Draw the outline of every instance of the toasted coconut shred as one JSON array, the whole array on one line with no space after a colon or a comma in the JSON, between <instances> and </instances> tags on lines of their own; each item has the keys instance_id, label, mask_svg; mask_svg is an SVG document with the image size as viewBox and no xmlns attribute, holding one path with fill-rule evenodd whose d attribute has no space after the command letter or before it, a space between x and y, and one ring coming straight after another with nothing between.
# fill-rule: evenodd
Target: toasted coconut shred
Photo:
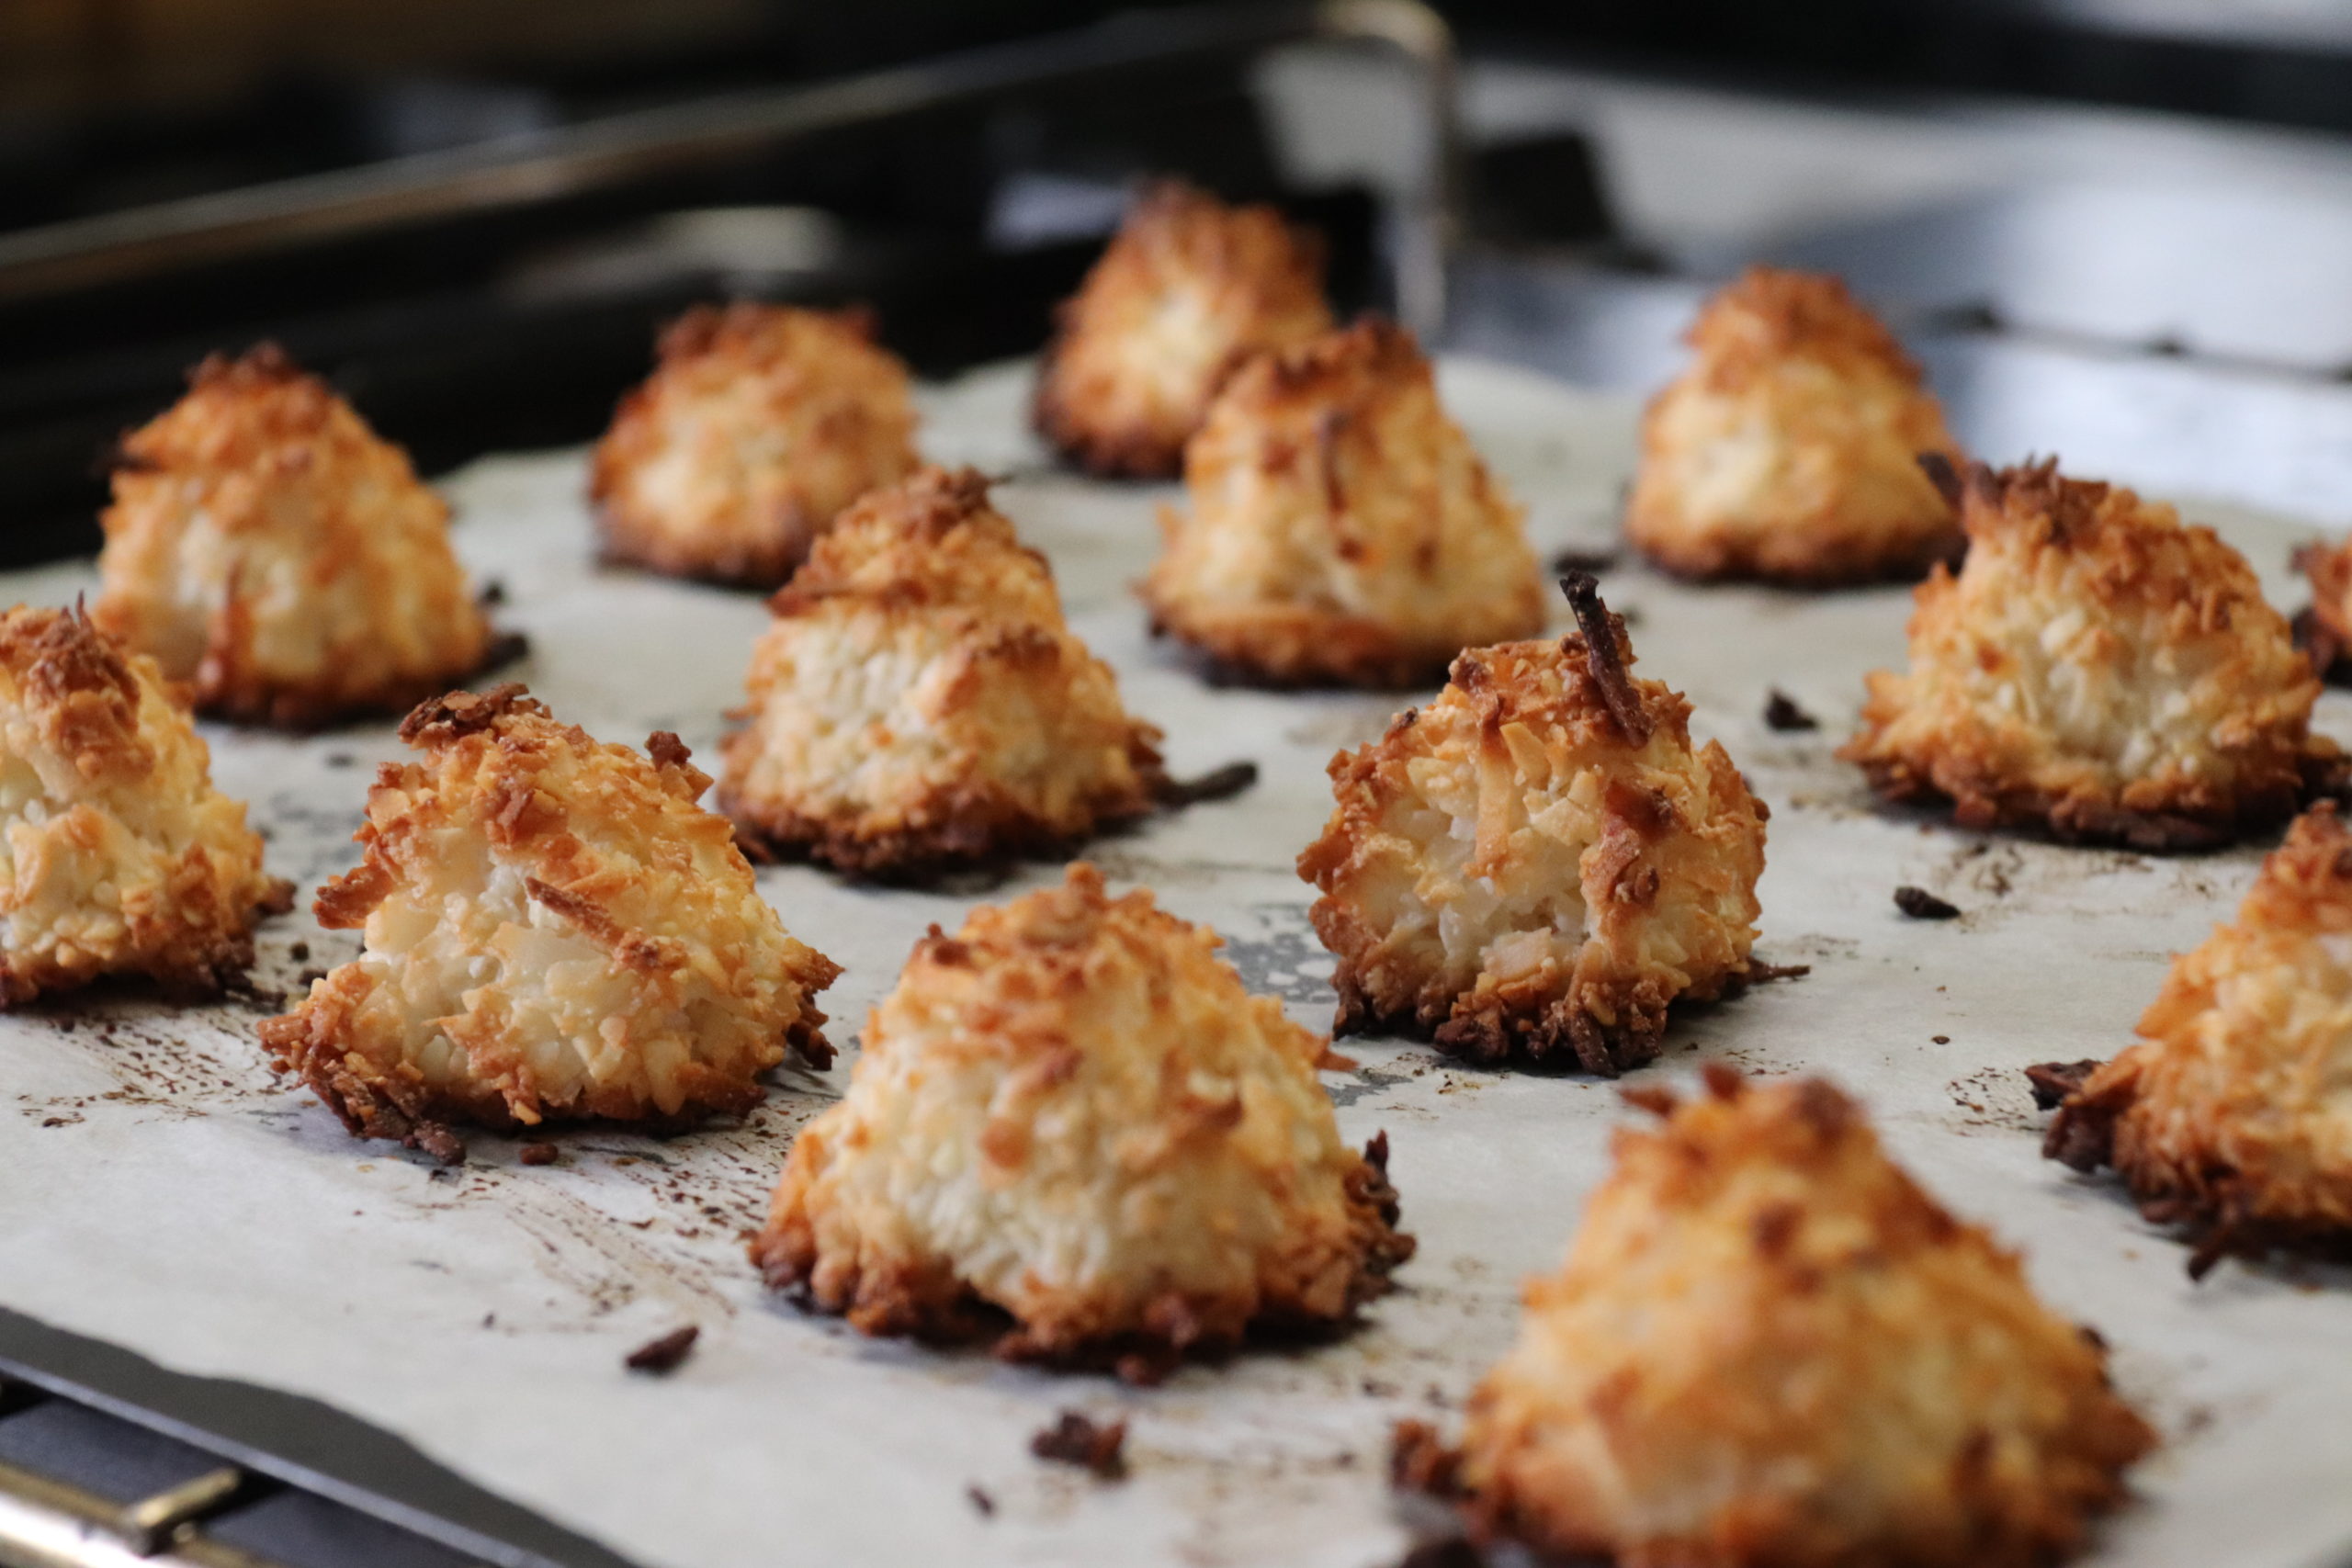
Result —
<instances>
[{"instance_id":1,"label":"toasted coconut shred","mask_svg":"<svg viewBox=\"0 0 2352 1568\"><path fill-rule=\"evenodd\" d=\"M287 908L288 886L264 874L262 839L247 826L245 806L217 792L210 779L209 749L171 698L154 660L126 651L79 611L17 607L0 616L0 1005L12 1005L110 976L145 976L175 992L211 992L242 975L253 957L253 929L260 914Z\"/></svg>"},{"instance_id":2,"label":"toasted coconut shred","mask_svg":"<svg viewBox=\"0 0 2352 1568\"><path fill-rule=\"evenodd\" d=\"M1225 378L1256 352L1303 343L1329 331L1333 323L1323 293L1323 251L1317 238L1292 227L1270 206L1229 207L1182 182L1162 181L1146 189L1076 296L1059 307L1055 337L1046 350L1033 410L1037 430L1079 467L1105 477L1169 478L1180 472L1185 443L1201 425Z\"/></svg>"},{"instance_id":3,"label":"toasted coconut shred","mask_svg":"<svg viewBox=\"0 0 2352 1568\"><path fill-rule=\"evenodd\" d=\"M2297 551L2293 565L2308 578L2312 596L2312 604L2295 621L2300 641L2322 679L2335 686L2352 683L2352 538L2337 542L2310 545Z\"/></svg>"},{"instance_id":4,"label":"toasted coconut shred","mask_svg":"<svg viewBox=\"0 0 2352 1568\"><path fill-rule=\"evenodd\" d=\"M1917 459L1956 464L1961 455L1917 367L1884 326L1852 299L1836 277L1753 266L1712 299L1688 334L1696 356L1690 368L1650 403L1643 425L1641 464L1626 516L1627 536L1652 560L1678 575L1703 579L1748 579L1817 586L1916 577L1962 545L1952 505Z\"/></svg>"},{"instance_id":5,"label":"toasted coconut shred","mask_svg":"<svg viewBox=\"0 0 2352 1568\"><path fill-rule=\"evenodd\" d=\"M2339 786L2345 761L2335 745L2309 728L2320 684L2245 559L2207 528L2184 525L2171 506L2143 502L2131 491L2063 477L2053 460L1996 472L1978 464L1966 473L1963 518L1971 547L1958 575L1941 567L1917 590L1906 673L1872 672L1860 731L1841 750L1889 800L1948 804L1964 827L2042 829L2064 840L2165 850L2205 848L2268 828L2292 815L2312 794Z\"/></svg>"},{"instance_id":6,"label":"toasted coconut shred","mask_svg":"<svg viewBox=\"0 0 2352 1568\"><path fill-rule=\"evenodd\" d=\"M975 912L953 938L933 930L866 1024L848 1095L798 1134L752 1256L769 1281L872 1334L990 1340L1001 1357L1065 1365L1110 1367L1148 1382L1181 1355L1227 1350L1253 1331L1329 1328L1347 1324L1412 1251L1384 1171L1385 1144L1363 1156L1340 1145L1329 1100L1316 1077L1327 1043L1284 1018L1277 998L1248 996L1213 933L1161 912L1144 891L1111 898L1097 870L1081 863L1058 886Z\"/></svg>"},{"instance_id":7,"label":"toasted coconut shred","mask_svg":"<svg viewBox=\"0 0 2352 1568\"><path fill-rule=\"evenodd\" d=\"M1688 701L1661 683L1631 676L1631 646L1586 579L1570 592L1590 631L1550 642L1517 642L1463 654L1438 699L1396 719L1382 739L1331 761L1336 807L1320 838L1298 857L1299 874L1321 889L1311 919L1337 962L1340 1032L1395 1028L1430 1032L1441 1047L1481 1061L1565 1059L1608 1076L1653 1058L1674 1001L1715 998L1750 978L1767 814L1718 742L1693 746Z\"/></svg>"},{"instance_id":8,"label":"toasted coconut shred","mask_svg":"<svg viewBox=\"0 0 2352 1568\"><path fill-rule=\"evenodd\" d=\"M1272 683L1327 682L1392 688L1436 681L1462 649L1539 634L1544 623L1544 592L1521 513L1440 404L1430 365L1408 332L1370 319L1349 329L1259 356L1233 376L1185 451L1190 513L1160 509L1164 550L1141 591L1157 627L1202 650L1223 671Z\"/></svg>"},{"instance_id":9,"label":"toasted coconut shred","mask_svg":"<svg viewBox=\"0 0 2352 1568\"><path fill-rule=\"evenodd\" d=\"M626 397L594 455L591 487L608 557L672 575L771 589L784 582L834 519L866 491L899 481L918 466L910 379L904 363L873 342L871 316L746 303L693 309L664 331L653 376Z\"/></svg>"},{"instance_id":10,"label":"toasted coconut shred","mask_svg":"<svg viewBox=\"0 0 2352 1568\"><path fill-rule=\"evenodd\" d=\"M2324 803L2301 818L2265 863L2233 922L2217 927L2202 945L2175 960L2160 994L2138 1023L2139 1041L2104 1065L2087 1064L2060 1105L2043 1152L2082 1170L2112 1165L2153 1221L2182 1226L2195 1242L2189 1270L2199 1277L2222 1257L2288 1248L2352 1257L2352 838L2335 807Z\"/></svg>"},{"instance_id":11,"label":"toasted coconut shred","mask_svg":"<svg viewBox=\"0 0 2352 1568\"><path fill-rule=\"evenodd\" d=\"M1616 1135L1614 1170L1590 1201L1562 1269L1528 1286L1517 1341L1472 1394L1460 1450L1448 1452L1425 1427L1403 1434L1399 1480L1453 1493L1482 1537L1519 1540L1544 1552L1649 1567L1808 1568L1869 1562L1909 1568L2031 1568L2078 1550L2091 1517L2124 1500L2123 1471L2155 1445L2155 1433L2109 1385L2102 1342L2039 1303L2011 1253L1952 1217L1889 1160L1851 1100L1817 1079L1755 1088L1718 1067L1703 1098L1683 1104L1662 1089L1639 1096L1661 1123Z\"/></svg>"},{"instance_id":12,"label":"toasted coconut shred","mask_svg":"<svg viewBox=\"0 0 2352 1568\"><path fill-rule=\"evenodd\" d=\"M587 1119L672 1121L748 1110L763 1097L759 1077L794 1049L820 1066L831 1059L814 999L839 974L830 960L791 938L757 888L726 820L695 806L709 783L673 735L655 734L646 754L593 739L509 684L480 695L459 693L419 706L401 728L420 760L385 765L368 796L362 864L321 889L315 910L323 926L363 931L362 953L318 980L294 1012L265 1021L261 1037L281 1070L302 1077L357 1135L399 1138L444 1156L454 1152L450 1120L507 1129Z\"/></svg>"},{"instance_id":13,"label":"toasted coconut shred","mask_svg":"<svg viewBox=\"0 0 2352 1568\"><path fill-rule=\"evenodd\" d=\"M988 482L975 472L924 469L902 485L868 497L844 517L771 606L775 618L752 653L744 727L727 741L720 803L748 842L765 852L814 859L853 874L911 881L1010 856L1055 852L1151 809L1163 784L1157 729L1126 715L1114 673L1067 628L1049 567L988 503Z\"/></svg>"},{"instance_id":14,"label":"toasted coconut shred","mask_svg":"<svg viewBox=\"0 0 2352 1568\"><path fill-rule=\"evenodd\" d=\"M199 711L234 719L305 728L358 714L399 712L505 656L449 544L447 506L417 479L403 450L379 438L341 397L267 344L236 360L210 357L192 374L190 390L170 410L124 438L112 479L113 502L103 515L102 592L90 612L98 627L156 660L167 677L189 684Z\"/></svg>"}]
</instances>

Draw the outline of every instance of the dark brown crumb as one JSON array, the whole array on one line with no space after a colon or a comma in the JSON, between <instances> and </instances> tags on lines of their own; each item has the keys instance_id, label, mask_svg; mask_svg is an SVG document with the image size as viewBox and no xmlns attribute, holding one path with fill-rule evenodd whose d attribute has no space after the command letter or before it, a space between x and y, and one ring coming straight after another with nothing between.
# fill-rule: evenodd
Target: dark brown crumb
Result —
<instances>
[{"instance_id":1,"label":"dark brown crumb","mask_svg":"<svg viewBox=\"0 0 2352 1568\"><path fill-rule=\"evenodd\" d=\"M1487 1559L1477 1546L1465 1537L1455 1536L1439 1540L1423 1541L1414 1546L1397 1563L1397 1568L1485 1568Z\"/></svg>"},{"instance_id":2,"label":"dark brown crumb","mask_svg":"<svg viewBox=\"0 0 2352 1568\"><path fill-rule=\"evenodd\" d=\"M1242 761L1225 765L1191 780L1166 779L1159 791L1160 804L1171 809L1231 798L1256 785L1261 773L1255 761Z\"/></svg>"},{"instance_id":3,"label":"dark brown crumb","mask_svg":"<svg viewBox=\"0 0 2352 1568\"><path fill-rule=\"evenodd\" d=\"M527 656L531 649L526 634L493 629L492 637L485 649L481 662L472 673L476 677L493 672Z\"/></svg>"},{"instance_id":4,"label":"dark brown crumb","mask_svg":"<svg viewBox=\"0 0 2352 1568\"><path fill-rule=\"evenodd\" d=\"M305 962L311 956L308 943L303 942L296 942L290 945L288 951L289 958L298 963Z\"/></svg>"},{"instance_id":5,"label":"dark brown crumb","mask_svg":"<svg viewBox=\"0 0 2352 1568\"><path fill-rule=\"evenodd\" d=\"M966 1496L975 1509L984 1517L992 1517L996 1509L996 1504L991 1495L977 1483L966 1487Z\"/></svg>"},{"instance_id":6,"label":"dark brown crumb","mask_svg":"<svg viewBox=\"0 0 2352 1568\"><path fill-rule=\"evenodd\" d=\"M688 1325L646 1343L625 1357L625 1365L629 1371L664 1376L683 1364L691 1353L699 1337L698 1325Z\"/></svg>"},{"instance_id":7,"label":"dark brown crumb","mask_svg":"<svg viewBox=\"0 0 2352 1568\"><path fill-rule=\"evenodd\" d=\"M1939 1044L1947 1044L1951 1043L1950 1036L1942 1034L1931 1035L1931 1043Z\"/></svg>"},{"instance_id":8,"label":"dark brown crumb","mask_svg":"<svg viewBox=\"0 0 2352 1568\"><path fill-rule=\"evenodd\" d=\"M1811 974L1810 964L1780 964L1764 962L1751 957L1737 978L1743 986L1804 977Z\"/></svg>"},{"instance_id":9,"label":"dark brown crumb","mask_svg":"<svg viewBox=\"0 0 2352 1568\"><path fill-rule=\"evenodd\" d=\"M2057 1113L2044 1136L2043 1157L2055 1159L2076 1171L2088 1174L2111 1162L2116 1107L2077 1102L2070 1089L2056 1103Z\"/></svg>"},{"instance_id":10,"label":"dark brown crumb","mask_svg":"<svg viewBox=\"0 0 2352 1568\"><path fill-rule=\"evenodd\" d=\"M518 1151L518 1161L525 1166L540 1167L551 1165L557 1162L560 1151L555 1144L545 1142L525 1143Z\"/></svg>"},{"instance_id":11,"label":"dark brown crumb","mask_svg":"<svg viewBox=\"0 0 2352 1568\"><path fill-rule=\"evenodd\" d=\"M1915 886L1906 885L1896 887L1893 900L1904 915L1916 919L1946 920L1958 918L1962 912L1956 906Z\"/></svg>"},{"instance_id":12,"label":"dark brown crumb","mask_svg":"<svg viewBox=\"0 0 2352 1568\"><path fill-rule=\"evenodd\" d=\"M1614 548L1570 547L1562 549L1552 558L1550 564L1553 574L1559 577L1573 574L1595 575L1613 569L1619 562L1620 553Z\"/></svg>"},{"instance_id":13,"label":"dark brown crumb","mask_svg":"<svg viewBox=\"0 0 2352 1568\"><path fill-rule=\"evenodd\" d=\"M1054 1425L1038 1430L1031 1438L1031 1451L1036 1458L1083 1467L1102 1480L1117 1480L1127 1473L1123 1450L1126 1424L1123 1421L1099 1425L1078 1411L1062 1411Z\"/></svg>"},{"instance_id":14,"label":"dark brown crumb","mask_svg":"<svg viewBox=\"0 0 2352 1568\"><path fill-rule=\"evenodd\" d=\"M504 604L509 598L503 581L493 579L484 583L478 593L478 603L484 607L493 607Z\"/></svg>"},{"instance_id":15,"label":"dark brown crumb","mask_svg":"<svg viewBox=\"0 0 2352 1568\"><path fill-rule=\"evenodd\" d=\"M449 1127L437 1122L417 1121L404 1141L445 1167L453 1167L466 1163L466 1150L463 1143Z\"/></svg>"},{"instance_id":16,"label":"dark brown crumb","mask_svg":"<svg viewBox=\"0 0 2352 1568\"><path fill-rule=\"evenodd\" d=\"M2352 685L2352 658L2347 658L2346 647L2321 621L2314 607L2307 607L2290 617L2290 631L2293 646L2304 652L2314 672L2326 683L2338 686ZM2298 552L2297 567L2301 566L2301 552Z\"/></svg>"},{"instance_id":17,"label":"dark brown crumb","mask_svg":"<svg viewBox=\"0 0 2352 1568\"><path fill-rule=\"evenodd\" d=\"M1950 507L1957 510L1962 504L1963 490L1961 476L1948 457L1940 452L1930 451L1917 454L1915 460Z\"/></svg>"},{"instance_id":18,"label":"dark brown crumb","mask_svg":"<svg viewBox=\"0 0 2352 1568\"><path fill-rule=\"evenodd\" d=\"M1645 744L1651 736L1651 717L1632 681L1621 643L1622 623L1611 616L1600 595L1598 583L1589 574L1571 572L1560 578L1560 586L1577 621L1587 647L1587 671L1600 689L1604 701L1624 739L1635 748Z\"/></svg>"},{"instance_id":19,"label":"dark brown crumb","mask_svg":"<svg viewBox=\"0 0 2352 1568\"><path fill-rule=\"evenodd\" d=\"M2097 1059L2085 1059L2069 1063L2046 1063L2031 1065L2024 1069L2038 1110L2047 1111L2055 1109L2071 1094L2077 1090L2100 1064ZM1938 1036L1939 1043L1943 1043L1944 1037Z\"/></svg>"},{"instance_id":20,"label":"dark brown crumb","mask_svg":"<svg viewBox=\"0 0 2352 1568\"><path fill-rule=\"evenodd\" d=\"M1389 1472L1394 1489L1445 1498L1459 1495L1459 1453L1447 1446L1434 1427L1420 1421L1407 1419L1397 1421L1392 1429Z\"/></svg>"},{"instance_id":21,"label":"dark brown crumb","mask_svg":"<svg viewBox=\"0 0 2352 1568\"><path fill-rule=\"evenodd\" d=\"M1817 719L1780 689L1772 688L1769 693L1762 717L1768 728L1781 732L1817 730L1820 727Z\"/></svg>"}]
</instances>

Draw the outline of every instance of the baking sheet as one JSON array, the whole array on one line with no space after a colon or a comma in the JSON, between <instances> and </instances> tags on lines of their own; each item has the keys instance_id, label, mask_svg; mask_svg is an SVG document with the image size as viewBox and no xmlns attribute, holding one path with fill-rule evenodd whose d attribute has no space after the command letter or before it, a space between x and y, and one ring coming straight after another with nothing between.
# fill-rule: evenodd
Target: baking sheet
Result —
<instances>
[{"instance_id":1,"label":"baking sheet","mask_svg":"<svg viewBox=\"0 0 2352 1568\"><path fill-rule=\"evenodd\" d=\"M1511 1337L1520 1280L1555 1264L1624 1111L1611 1086L1583 1078L1468 1071L1408 1042L1349 1042L1359 1069L1329 1079L1351 1141L1385 1128L1417 1257L1361 1333L1333 1347L1250 1356L1143 1391L865 1338L764 1296L741 1254L795 1129L840 1092L852 1054L821 1076L790 1068L745 1124L660 1142L604 1131L567 1135L560 1166L521 1168L514 1141L482 1135L456 1173L345 1136L325 1110L263 1068L247 1006L173 1010L122 998L0 1018L0 1303L190 1371L322 1397L401 1434L470 1477L649 1564L718 1568L783 1562L1364 1565L1392 1560L1407 1541L1383 1484L1386 1429L1398 1416L1444 1419ZM1643 668L1691 695L1698 735L1721 739L1773 808L1759 953L1814 974L1681 1020L1653 1077L1686 1080L1702 1060L1829 1075L1864 1099L1894 1153L1954 1208L2021 1247L2044 1296L2113 1341L2117 1379L2168 1438L2137 1474L2140 1500L2102 1532L2098 1562L2293 1568L2352 1560L2352 1269L2223 1264L2201 1287L2112 1188L2045 1163L2019 1066L2116 1050L2177 952L2234 907L2259 852L2168 860L1986 839L1873 809L1856 774L1831 760L1870 668L1899 660L1908 596L1898 589L1820 597L1679 587L1628 565L1603 577L1611 604L1629 613ZM1261 784L1097 847L1105 873L1226 933L1243 973L1317 1028L1329 1023L1328 972L1290 863L1326 815L1329 755L1378 732L1397 701L1211 690L1148 637L1127 587L1150 559L1158 489L1102 487L1053 472L1023 431L1024 369L1007 366L926 393L926 453L1009 474L998 502L1054 560L1075 627L1119 671L1129 706L1164 725L1178 774L1253 758ZM594 568L575 454L487 460L451 480L461 551L535 644L521 677L560 714L610 739L674 728L707 760L764 614L755 599ZM1631 454L1634 407L1489 364L1453 362L1442 376L1447 400L1529 507L1540 547L1603 541ZM383 725L300 739L210 728L217 777L270 832L272 868L309 886L345 866L371 768L401 750ZM843 1047L926 926L1056 878L1051 866L944 893L876 892L790 866L760 873L791 930L847 966L826 1003ZM1027 1436L1067 1406L1130 1418L1130 1480L1114 1485L1028 1457ZM272 989L356 949L300 913L265 928L258 980ZM2191 506L2242 545L2287 607L2286 554L2310 526ZM666 1381L625 1374L626 1351L685 1321L703 1327L695 1356ZM63 567L0 580L5 598L62 604L93 579ZM1957 922L1905 922L1889 902L1898 883L1924 885L1968 911ZM1772 734L1758 715L1775 684L1825 720L1816 734ZM2329 695L2322 728L2352 739L2352 702Z\"/></svg>"}]
</instances>

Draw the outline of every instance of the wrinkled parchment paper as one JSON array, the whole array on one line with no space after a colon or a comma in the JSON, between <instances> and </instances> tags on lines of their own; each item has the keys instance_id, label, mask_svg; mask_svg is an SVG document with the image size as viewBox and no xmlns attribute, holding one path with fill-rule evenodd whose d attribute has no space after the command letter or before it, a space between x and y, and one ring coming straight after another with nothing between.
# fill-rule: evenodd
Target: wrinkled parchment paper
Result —
<instances>
[{"instance_id":1,"label":"wrinkled parchment paper","mask_svg":"<svg viewBox=\"0 0 2352 1568\"><path fill-rule=\"evenodd\" d=\"M1248 1357L1144 1392L865 1338L764 1297L741 1253L795 1129L839 1093L848 1073L787 1071L747 1124L659 1142L603 1131L564 1136L560 1165L522 1168L515 1141L482 1135L456 1174L345 1135L324 1109L262 1066L251 1006L181 1010L120 999L0 1019L0 1303L192 1372L232 1376L323 1398L394 1430L468 1475L653 1566L900 1562L1366 1565L1392 1560L1405 1541L1381 1479L1391 1421L1450 1415L1512 1333L1518 1282L1555 1263L1626 1111L1609 1084L1459 1069L1411 1043L1350 1042L1359 1069L1330 1079L1351 1140L1385 1129L1419 1255L1360 1335L1330 1348ZM1761 954L1814 973L1682 1021L1655 1077L1685 1080L1702 1060L1829 1075L1863 1098L1895 1153L1953 1207L2023 1249L2039 1289L2113 1341L2120 1383L2163 1427L2168 1445L2137 1473L2142 1499L2103 1531L2098 1561L2148 1568L2292 1568L2344 1560L2352 1545L2352 1270L2225 1264L2200 1287L2115 1190L2042 1160L2021 1066L2114 1052L2177 952L2235 905L2258 852L2165 860L1985 839L1877 812L1831 751L1854 717L1865 669L1899 660L1907 598L1899 589L1822 597L1677 587L1628 563L1603 576L1649 672L1680 686L1772 807ZM1396 704L1382 697L1212 691L1148 638L1128 587L1151 557L1158 489L1102 487L1053 472L1023 430L1023 371L1011 367L928 395L928 453L1011 474L1000 504L1054 560L1078 630L1118 669L1130 706L1164 725L1179 774L1252 758L1261 784L1098 847L1106 874L1224 931L1244 973L1318 1028L1329 1023L1328 960L1309 935L1292 858L1325 817L1329 754L1376 734ZM673 728L708 760L763 614L758 600L594 567L578 454L487 460L452 480L461 550L535 645L520 675L563 716L629 743ZM1492 366L1455 363L1443 376L1448 400L1528 506L1540 546L1604 541L1632 448L1633 408ZM383 725L300 739L212 729L216 775L267 827L274 869L310 886L345 865L371 768L399 750ZM760 873L791 930L847 966L827 1003L843 1046L925 927L1056 876L1040 866L1001 886L936 895L851 888L802 867ZM1130 1419L1131 1480L1111 1484L1029 1457L1027 1437L1065 1405ZM355 950L298 913L265 929L258 981L273 990ZM2190 510L2226 527L2291 609L2284 558L2304 527ZM703 1328L694 1358L665 1381L624 1372L628 1349L688 1321ZM1955 922L1906 922L1889 901L1899 883L1923 885L1967 911ZM1770 733L1758 713L1775 684L1825 720L1815 734ZM90 574L61 568L6 582L8 598L63 603ZM2324 727L2352 734L2352 705L2329 697Z\"/></svg>"}]
</instances>

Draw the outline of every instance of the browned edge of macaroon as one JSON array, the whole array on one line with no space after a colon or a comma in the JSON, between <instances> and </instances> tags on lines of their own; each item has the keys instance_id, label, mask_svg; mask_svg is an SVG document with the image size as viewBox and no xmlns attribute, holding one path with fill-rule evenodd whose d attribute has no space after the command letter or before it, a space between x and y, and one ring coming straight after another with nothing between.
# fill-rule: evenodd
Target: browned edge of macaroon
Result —
<instances>
[{"instance_id":1,"label":"browned edge of macaroon","mask_svg":"<svg viewBox=\"0 0 2352 1568\"><path fill-rule=\"evenodd\" d=\"M2147 1222L2172 1230L2191 1247L2185 1267L2191 1280L2201 1280L2225 1258L2260 1263L2275 1253L2299 1254L2328 1261L2352 1262L2352 1227L2266 1217L2256 1214L2232 1175L2220 1177L2207 1192L2142 1191L2130 1172L2114 1167L2114 1126L2129 1105L2128 1096L2117 1090L2094 1099L2084 1091L2099 1061L2087 1060L2034 1064L2023 1068L2038 1109L2056 1111L2042 1140L2041 1155L2086 1176L2113 1168Z\"/></svg>"},{"instance_id":2,"label":"browned edge of macaroon","mask_svg":"<svg viewBox=\"0 0 2352 1568\"><path fill-rule=\"evenodd\" d=\"M1002 1360L1059 1371L1108 1373L1136 1386L1156 1385L1188 1360L1221 1362L1253 1344L1328 1343L1361 1325L1361 1309L1393 1288L1390 1277L1417 1250L1416 1237L1396 1230L1402 1205L1387 1176L1388 1143L1385 1132L1371 1139L1345 1179L1345 1194L1363 1223L1362 1251L1342 1314L1332 1318L1261 1313L1238 1336L1211 1331L1180 1292L1168 1292L1146 1309L1143 1329L1066 1344L1035 1337L1010 1314L958 1280L896 1278L873 1290L861 1285L857 1300L831 1308L816 1300L809 1283L817 1260L769 1231L755 1234L747 1245L751 1258L769 1288L784 1293L807 1311L847 1317L861 1332L947 1348L979 1347Z\"/></svg>"},{"instance_id":3,"label":"browned edge of macaroon","mask_svg":"<svg viewBox=\"0 0 2352 1568\"><path fill-rule=\"evenodd\" d=\"M2134 850L2153 853L2188 853L2211 851L2269 832L2317 800L2346 798L2352 781L2346 758L2307 758L2299 787L2263 791L2231 802L2229 810L2200 814L2136 810L2049 791L1987 783L1982 790L1966 784L1957 795L1898 760L1880 758L1859 762L1873 793L1885 803L1947 814L1956 826L1972 830L2036 833L2061 844Z\"/></svg>"}]
</instances>

